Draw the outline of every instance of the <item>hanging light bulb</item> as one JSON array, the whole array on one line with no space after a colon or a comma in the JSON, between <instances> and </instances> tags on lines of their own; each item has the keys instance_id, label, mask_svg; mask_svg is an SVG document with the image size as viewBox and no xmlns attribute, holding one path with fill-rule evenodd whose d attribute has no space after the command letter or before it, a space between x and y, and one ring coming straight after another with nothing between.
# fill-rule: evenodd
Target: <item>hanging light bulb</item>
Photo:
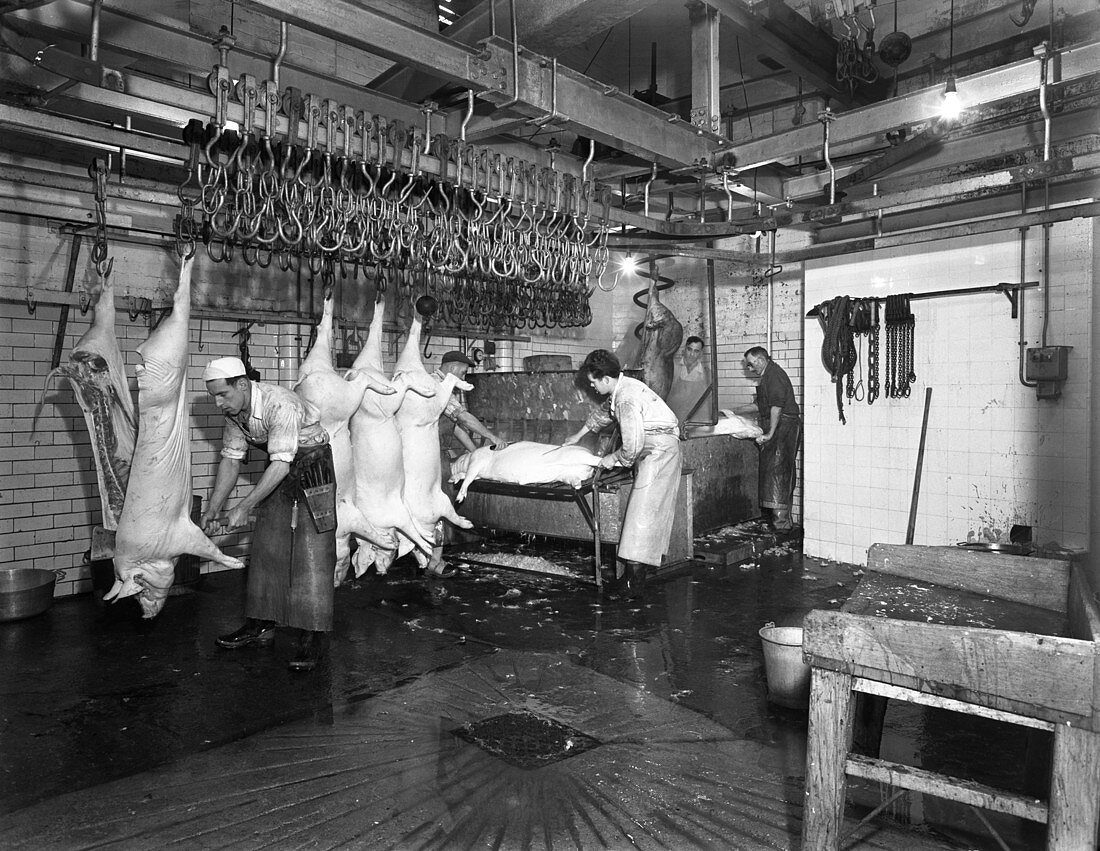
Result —
<instances>
[{"instance_id":1,"label":"hanging light bulb","mask_svg":"<svg viewBox=\"0 0 1100 851\"><path fill-rule=\"evenodd\" d=\"M632 255L627 255L622 258L620 265L622 273L633 274L637 269L637 262Z\"/></svg>"},{"instance_id":2,"label":"hanging light bulb","mask_svg":"<svg viewBox=\"0 0 1100 851\"><path fill-rule=\"evenodd\" d=\"M940 113L941 117L946 120L955 120L961 115L962 109L962 103L957 90L955 78L953 74L949 74L946 83Z\"/></svg>"},{"instance_id":3,"label":"hanging light bulb","mask_svg":"<svg viewBox=\"0 0 1100 851\"><path fill-rule=\"evenodd\" d=\"M961 115L962 105L957 90L955 78L953 71L953 40L954 18L954 0L951 0L949 16L949 48L948 71L940 114L943 119L949 121L954 121Z\"/></svg>"}]
</instances>

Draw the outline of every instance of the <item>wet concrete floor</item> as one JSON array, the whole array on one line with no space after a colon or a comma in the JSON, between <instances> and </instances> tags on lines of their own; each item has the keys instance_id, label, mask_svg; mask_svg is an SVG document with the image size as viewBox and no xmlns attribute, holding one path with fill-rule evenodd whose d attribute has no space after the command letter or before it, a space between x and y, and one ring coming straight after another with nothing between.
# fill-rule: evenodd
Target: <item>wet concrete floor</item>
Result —
<instances>
[{"instance_id":1,"label":"wet concrete floor","mask_svg":"<svg viewBox=\"0 0 1100 851\"><path fill-rule=\"evenodd\" d=\"M810 608L839 608L859 579L856 568L792 554L726 567L697 564L688 573L652 584L642 604L609 600L576 581L479 568L430 585L399 563L388 577L347 582L336 591L336 626L328 659L309 675L287 670L292 636L280 633L275 647L220 651L213 638L238 626L244 585L242 573L210 574L192 592L172 597L154 622L141 621L134 606L99 607L91 596L58 600L45 615L0 627L0 848L148 847L174 843L187 847L596 848L798 848L806 735L806 713L768 704L759 629L763 624L796 625ZM899 705L888 713L883 755L1010 786L1020 784L1026 741L1011 727ZM970 814L915 795L905 797L853 836L848 848L999 848ZM454 733L502 715L569 725L561 760L521 768L499 757L515 740L486 750ZM1012 848L1042 847L1014 823L1000 823ZM853 814L878 803L880 790L863 788L849 794Z\"/></svg>"}]
</instances>

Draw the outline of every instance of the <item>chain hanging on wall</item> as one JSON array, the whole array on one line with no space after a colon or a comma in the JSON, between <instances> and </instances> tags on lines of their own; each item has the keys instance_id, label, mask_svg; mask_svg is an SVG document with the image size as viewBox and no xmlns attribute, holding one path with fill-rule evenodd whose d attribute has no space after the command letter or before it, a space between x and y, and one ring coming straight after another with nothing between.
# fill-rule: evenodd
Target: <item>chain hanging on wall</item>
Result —
<instances>
[{"instance_id":1,"label":"chain hanging on wall","mask_svg":"<svg viewBox=\"0 0 1100 851\"><path fill-rule=\"evenodd\" d=\"M886 296L885 318L887 338L886 386L885 390L887 398L908 398L911 392L911 385L915 382L914 357L915 318L910 309L911 294Z\"/></svg>"},{"instance_id":2,"label":"chain hanging on wall","mask_svg":"<svg viewBox=\"0 0 1100 851\"><path fill-rule=\"evenodd\" d=\"M406 301L419 292L437 297L440 321L463 327L575 327L592 322L588 299L606 269L610 192L587 177L587 162L580 178L477 147L439 133L430 138L429 112L423 129L288 88L284 92L245 73L234 85L225 66L217 65L207 81L218 102L214 120L204 128L194 120L183 133L190 150L186 179L178 188L180 211L176 221L176 251L182 256L193 254L200 240L212 260L295 270L305 265L314 275L328 264L373 265L380 289L385 284L382 269ZM225 127L230 91L244 109L241 133ZM421 160L429 155L438 162L438 176L426 175ZM278 116L288 120L286 138L276 138Z\"/></svg>"}]
</instances>

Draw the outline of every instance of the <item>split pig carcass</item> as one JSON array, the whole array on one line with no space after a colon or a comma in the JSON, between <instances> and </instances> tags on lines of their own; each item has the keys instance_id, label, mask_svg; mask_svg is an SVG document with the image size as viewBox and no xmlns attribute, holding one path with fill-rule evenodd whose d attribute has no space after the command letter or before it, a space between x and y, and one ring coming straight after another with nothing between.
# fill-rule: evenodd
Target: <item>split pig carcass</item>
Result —
<instances>
[{"instance_id":1,"label":"split pig carcass","mask_svg":"<svg viewBox=\"0 0 1100 851\"><path fill-rule=\"evenodd\" d=\"M458 515L448 496L443 492L438 422L454 389L472 389L472 385L462 382L454 374L448 374L442 382L437 382L437 392L432 398L409 393L398 410L396 420L402 443L402 455L405 479L404 499L422 535L430 540L434 537L436 524L443 519L464 530L472 527L472 522ZM432 379L425 370L420 353L422 322L417 316L412 322L407 340L396 365L395 380L401 377L410 382ZM419 551L415 554L422 567L427 565L430 557Z\"/></svg>"},{"instance_id":2,"label":"split pig carcass","mask_svg":"<svg viewBox=\"0 0 1100 851\"><path fill-rule=\"evenodd\" d=\"M116 534L114 562L116 580L105 601L137 595L145 618L153 618L162 608L174 578L175 564L179 556L189 553L231 568L243 568L243 562L223 553L189 518L192 491L189 423L186 388L188 360L188 334L193 257L183 259L172 311L137 350L143 361L136 367L138 390L138 421L137 438L124 502Z\"/></svg>"},{"instance_id":3,"label":"split pig carcass","mask_svg":"<svg viewBox=\"0 0 1100 851\"><path fill-rule=\"evenodd\" d=\"M564 446L526 441L520 441L499 449L483 446L466 453L452 462L451 483L463 482L456 496L458 503L465 499L469 486L479 478L518 485L543 484L558 482L578 488L591 477L593 469L600 464L600 457L577 445Z\"/></svg>"},{"instance_id":4,"label":"split pig carcass","mask_svg":"<svg viewBox=\"0 0 1100 851\"><path fill-rule=\"evenodd\" d=\"M101 287L91 326L73 347L67 363L50 372L46 380L46 387L56 377L66 378L72 387L90 433L102 510L102 526L109 531L116 531L123 506L135 444L137 429L134 407L116 334L114 290L108 275L100 278Z\"/></svg>"},{"instance_id":5,"label":"split pig carcass","mask_svg":"<svg viewBox=\"0 0 1100 851\"><path fill-rule=\"evenodd\" d=\"M378 575L385 575L394 558L415 548L424 554L430 554L433 541L419 526L407 500L403 440L397 418L398 413L407 403L415 407L423 403L409 400L410 396L431 399L441 392L436 381L422 369L399 372L393 376L392 385L396 392L389 396L365 394L351 419L351 446L354 469L354 510L349 512L351 530L357 533L357 522L389 535L386 543L361 540L354 557L355 576L360 577L373 565ZM384 381L382 348L384 301L376 304L367 338L348 375L349 381L354 376L366 376L368 380ZM435 453L438 459L438 442Z\"/></svg>"}]
</instances>

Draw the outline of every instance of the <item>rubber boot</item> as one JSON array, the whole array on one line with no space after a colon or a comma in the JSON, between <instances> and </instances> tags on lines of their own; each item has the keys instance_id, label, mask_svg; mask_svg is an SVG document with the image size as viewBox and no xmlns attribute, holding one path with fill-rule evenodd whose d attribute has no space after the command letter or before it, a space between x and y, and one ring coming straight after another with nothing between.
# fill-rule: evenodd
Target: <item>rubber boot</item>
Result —
<instances>
[{"instance_id":1,"label":"rubber boot","mask_svg":"<svg viewBox=\"0 0 1100 851\"><path fill-rule=\"evenodd\" d=\"M773 526L776 531L783 532L790 531L793 525L790 514L790 508L776 508L772 510L773 512Z\"/></svg>"},{"instance_id":2,"label":"rubber boot","mask_svg":"<svg viewBox=\"0 0 1100 851\"><path fill-rule=\"evenodd\" d=\"M626 572L625 562L621 560L616 560L614 566L609 569L604 569L603 574L602 591L612 597L620 596L625 586Z\"/></svg>"},{"instance_id":3,"label":"rubber boot","mask_svg":"<svg viewBox=\"0 0 1100 851\"><path fill-rule=\"evenodd\" d=\"M301 630L299 637L296 655L289 662L289 669L297 671L312 671L319 663L325 652L327 641L327 636L326 632Z\"/></svg>"},{"instance_id":4,"label":"rubber boot","mask_svg":"<svg viewBox=\"0 0 1100 851\"><path fill-rule=\"evenodd\" d=\"M626 561L626 591L625 596L629 599L637 599L644 596L647 573L647 565L639 562L631 561Z\"/></svg>"}]
</instances>

